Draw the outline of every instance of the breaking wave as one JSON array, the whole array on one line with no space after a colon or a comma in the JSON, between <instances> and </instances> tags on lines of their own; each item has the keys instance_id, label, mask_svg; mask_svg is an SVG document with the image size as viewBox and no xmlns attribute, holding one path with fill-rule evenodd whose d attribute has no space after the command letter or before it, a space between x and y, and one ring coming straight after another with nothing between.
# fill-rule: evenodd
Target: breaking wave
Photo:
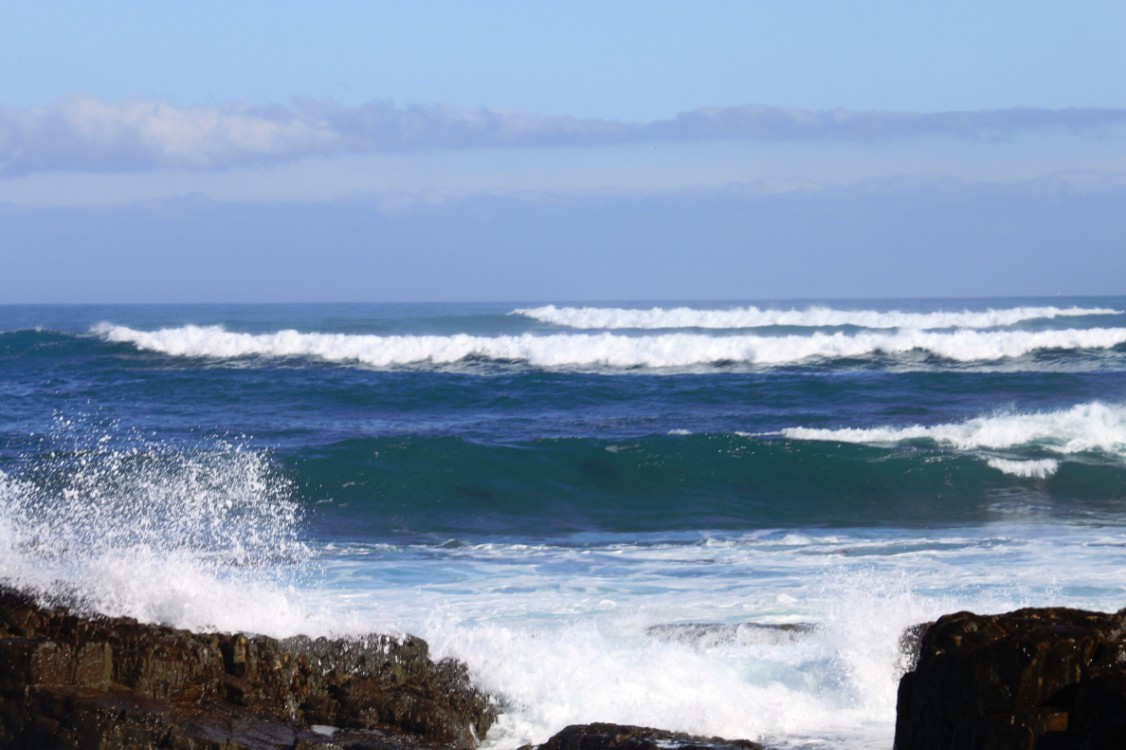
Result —
<instances>
[{"instance_id":1,"label":"breaking wave","mask_svg":"<svg viewBox=\"0 0 1126 750\"><path fill-rule=\"evenodd\" d=\"M1086 453L1099 453L1122 459L1126 457L1126 406L1092 402L1061 410L1030 413L1001 413L978 417L961 422L924 426L825 429L789 428L781 431L781 435L789 439L877 445L886 445L925 440L966 452L981 450L1031 450L1062 456ZM1054 473L1058 466L1058 460L1047 458L1026 461L992 458L988 463L998 470L1018 476L1043 477Z\"/></svg>"},{"instance_id":2,"label":"breaking wave","mask_svg":"<svg viewBox=\"0 0 1126 750\"><path fill-rule=\"evenodd\" d=\"M808 327L829 327L854 326L873 329L898 328L933 329L958 328L989 328L1007 326L1026 321L1071 317L1117 315L1123 311L1107 308L1056 307L1050 306L984 310L940 311L921 313L900 311L844 310L825 307L811 307L804 309L764 309L753 306L728 309L701 309L688 307L636 309L632 308L567 307L547 306L516 309L512 313L555 325L581 329L665 329L688 328L733 329L775 326Z\"/></svg>"},{"instance_id":3,"label":"breaking wave","mask_svg":"<svg viewBox=\"0 0 1126 750\"><path fill-rule=\"evenodd\" d=\"M475 359L521 363L543 368L679 368L720 364L779 366L814 360L852 359L919 352L959 363L990 362L1020 357L1044 350L1104 350L1126 344L1126 328L1106 328L1033 331L986 331L962 330L943 332L916 330L848 334L818 332L801 336L711 335L684 333L632 336L613 333L487 336L465 334L392 336L313 333L285 330L264 334L233 332L219 326L186 326L148 331L101 323L91 331L104 340L172 356L223 359L255 357L280 358L308 358L335 363L349 363L381 368L415 365L448 365Z\"/></svg>"},{"instance_id":4,"label":"breaking wave","mask_svg":"<svg viewBox=\"0 0 1126 750\"><path fill-rule=\"evenodd\" d=\"M993 457L986 460L988 465L1004 473L1019 477L1027 478L1046 479L1058 471L1060 463L1057 459L1023 460L1014 460Z\"/></svg>"}]
</instances>

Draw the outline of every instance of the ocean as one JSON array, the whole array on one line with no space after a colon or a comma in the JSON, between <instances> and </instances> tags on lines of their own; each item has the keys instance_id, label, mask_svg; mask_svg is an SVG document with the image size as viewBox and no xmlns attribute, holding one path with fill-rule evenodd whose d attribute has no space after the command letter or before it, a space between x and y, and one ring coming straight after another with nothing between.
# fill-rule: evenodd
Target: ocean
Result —
<instances>
[{"instance_id":1,"label":"ocean","mask_svg":"<svg viewBox=\"0 0 1126 750\"><path fill-rule=\"evenodd\" d=\"M714 303L0 306L0 579L86 610L197 629L242 630L276 636L411 632L426 638L435 656L458 656L504 710L484 745L499 750L541 741L571 722L611 721L761 741L784 748L891 748L903 629L953 611L999 612L1022 606L1060 605L1114 611L1126 603L1126 297L1037 299L774 301Z\"/></svg>"}]
</instances>

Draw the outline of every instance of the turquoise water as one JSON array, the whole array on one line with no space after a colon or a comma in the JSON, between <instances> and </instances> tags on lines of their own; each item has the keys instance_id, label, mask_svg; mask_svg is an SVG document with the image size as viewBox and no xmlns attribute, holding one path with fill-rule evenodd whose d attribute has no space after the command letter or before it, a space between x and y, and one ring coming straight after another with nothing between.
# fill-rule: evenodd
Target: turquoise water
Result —
<instances>
[{"instance_id":1,"label":"turquoise water","mask_svg":"<svg viewBox=\"0 0 1126 750\"><path fill-rule=\"evenodd\" d=\"M1126 476L1126 298L554 305L0 306L0 554L6 579L51 596L79 597L90 609L183 625L284 634L399 630L423 634L438 653L461 656L507 711L488 741L498 748L540 741L569 722L603 720L653 724L795 746L890 747L901 628L951 609L1060 604L1117 610L1124 600L1123 528ZM808 623L813 628L783 633L753 624Z\"/></svg>"}]
</instances>

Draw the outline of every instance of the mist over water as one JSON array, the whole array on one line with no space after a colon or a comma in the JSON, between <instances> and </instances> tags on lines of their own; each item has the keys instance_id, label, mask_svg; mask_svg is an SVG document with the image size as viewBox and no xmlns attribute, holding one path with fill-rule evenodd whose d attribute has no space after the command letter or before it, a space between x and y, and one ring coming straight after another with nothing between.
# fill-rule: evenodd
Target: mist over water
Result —
<instances>
[{"instance_id":1,"label":"mist over water","mask_svg":"<svg viewBox=\"0 0 1126 750\"><path fill-rule=\"evenodd\" d=\"M617 721L766 741L782 747L890 748L903 628L955 610L998 611L1035 604L1117 610L1126 598L1121 560L1126 483L1126 387L1124 299L789 305L529 307L515 305L0 308L0 577L50 602L196 629L245 630L279 636L412 632L427 638L436 656L457 655L505 709L486 744L499 750L543 740L570 722Z\"/></svg>"}]
</instances>

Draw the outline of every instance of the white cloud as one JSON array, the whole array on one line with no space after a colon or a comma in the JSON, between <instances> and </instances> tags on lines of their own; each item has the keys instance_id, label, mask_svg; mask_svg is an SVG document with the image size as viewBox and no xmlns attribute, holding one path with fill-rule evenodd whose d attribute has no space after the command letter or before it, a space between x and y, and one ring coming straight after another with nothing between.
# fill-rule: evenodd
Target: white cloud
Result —
<instances>
[{"instance_id":1,"label":"white cloud","mask_svg":"<svg viewBox=\"0 0 1126 750\"><path fill-rule=\"evenodd\" d=\"M82 171L126 171L167 167L210 169L340 150L341 137L316 119L297 117L292 110L258 111L248 108L226 107L178 108L165 103L135 100L112 105L88 97L72 97L50 107L0 110L0 173L16 174L55 169Z\"/></svg>"},{"instance_id":2,"label":"white cloud","mask_svg":"<svg viewBox=\"0 0 1126 750\"><path fill-rule=\"evenodd\" d=\"M668 119L642 123L523 114L484 109L474 110L445 105L401 106L382 100L351 108L331 101L298 100L288 106L256 107L237 105L178 107L162 102L138 100L110 103L78 95L48 107L0 108L0 175L11 176L47 171L120 172L166 169L216 170L326 155L501 147L542 148L672 141L695 142L722 139L773 141L835 141L868 142L931 136L978 140L1056 129L1099 133L1126 125L1126 109L1007 109L941 113L818 111L760 106L739 106L692 110Z\"/></svg>"}]
</instances>

